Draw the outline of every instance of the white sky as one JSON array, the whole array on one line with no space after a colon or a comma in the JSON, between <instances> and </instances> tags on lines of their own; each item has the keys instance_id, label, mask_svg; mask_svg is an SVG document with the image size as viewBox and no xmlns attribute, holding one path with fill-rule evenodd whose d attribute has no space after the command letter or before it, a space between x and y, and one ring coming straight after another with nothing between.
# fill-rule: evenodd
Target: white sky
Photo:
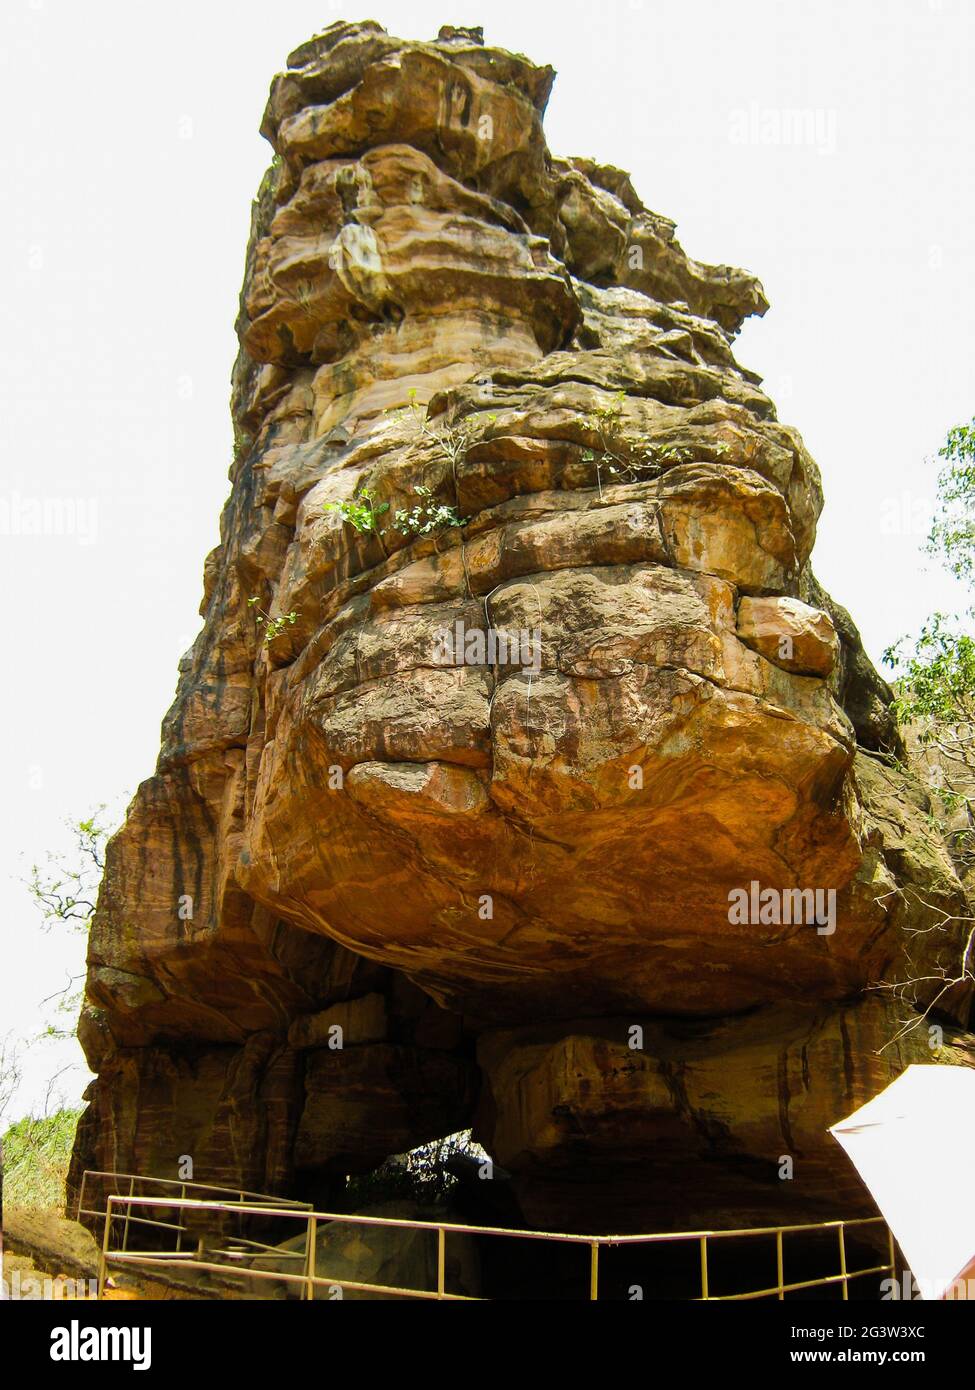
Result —
<instances>
[{"instance_id":1,"label":"white sky","mask_svg":"<svg viewBox=\"0 0 975 1390\"><path fill-rule=\"evenodd\" d=\"M291 48L336 18L374 18L403 38L434 38L441 22L484 24L486 39L559 70L545 126L553 153L589 155L629 170L646 205L678 221L678 237L692 257L742 266L760 276L773 307L740 335L738 360L763 374L783 420L797 425L822 469L827 500L814 559L819 578L854 613L872 657L936 606L959 607L959 594L920 554L935 475L929 460L950 426L975 415L975 274L972 136L975 105L975 5L969 0L530 0L476 4L237 0L3 0L0 22L0 101L6 107L0 151L0 245L7 327L0 340L0 510L31 501L94 504L79 535L0 534L7 679L4 684L6 793L0 811L0 1035L30 1036L42 1023L39 1004L77 963L62 940L44 936L20 881L30 863L64 842L63 819L129 795L155 764L160 720L174 693L177 661L197 630L203 556L216 542L232 444L227 403L249 204L271 152L257 132L269 82ZM41 1101L47 1076L80 1054L46 1045L30 1053L25 1084L8 1119ZM811 113L808 143L774 143L775 125L796 108ZM60 1077L69 1100L81 1093L84 1069Z\"/></svg>"}]
</instances>

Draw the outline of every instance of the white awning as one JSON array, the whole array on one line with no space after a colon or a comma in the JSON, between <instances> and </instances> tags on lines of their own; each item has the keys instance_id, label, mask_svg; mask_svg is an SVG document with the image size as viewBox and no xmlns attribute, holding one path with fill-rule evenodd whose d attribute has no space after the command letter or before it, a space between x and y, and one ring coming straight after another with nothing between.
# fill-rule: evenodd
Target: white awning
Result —
<instances>
[{"instance_id":1,"label":"white awning","mask_svg":"<svg viewBox=\"0 0 975 1390\"><path fill-rule=\"evenodd\" d=\"M911 1066L884 1091L830 1130L851 1159L894 1235L925 1299L939 1299L967 1270L975 1259L975 1207L972 1175L975 1156L975 1069L963 1066L932 1064Z\"/></svg>"}]
</instances>

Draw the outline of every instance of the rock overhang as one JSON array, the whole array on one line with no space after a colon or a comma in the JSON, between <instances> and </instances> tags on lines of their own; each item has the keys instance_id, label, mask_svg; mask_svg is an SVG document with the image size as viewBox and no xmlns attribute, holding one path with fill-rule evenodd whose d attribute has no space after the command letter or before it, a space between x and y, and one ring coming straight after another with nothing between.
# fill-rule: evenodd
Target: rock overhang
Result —
<instances>
[{"instance_id":1,"label":"rock overhang","mask_svg":"<svg viewBox=\"0 0 975 1390\"><path fill-rule=\"evenodd\" d=\"M165 1163L146 1126L200 1106L212 1162L287 1187L297 1124L303 1165L348 1160L349 1143L329 1140L329 1120L359 1139L388 1110L388 1143L414 1141L474 1116L474 1039L480 1035L481 1131L530 1175L535 1212L545 1164L637 1162L610 1123L617 1066L585 1020L610 1018L613 1038L636 1019L730 1020L754 1013L743 1058L762 1056L754 1085L792 1063L794 1038L807 1029L826 1068L841 1047L844 1092L857 1100L883 1077L865 1054L897 1021L870 989L910 971L937 976L951 956L963 892L911 780L882 753L898 747L883 690L848 616L821 592L808 566L823 496L815 463L731 346L743 318L768 308L760 284L745 272L691 261L668 219L646 209L621 170L549 155L540 123L554 74L457 30L428 45L397 40L374 24L336 24L298 50L273 85L263 128L277 152L253 210L232 401L238 450L218 549L206 562L203 633L184 663L156 774L140 790L112 850L93 931L83 1037L99 1071L94 1106L110 1136L83 1142ZM789 1144L798 1089L740 1115L720 1088L682 1110L674 1099L674 1041L650 1028L634 1100L654 1132L692 1151L702 1134L726 1133L728 1170ZM298 1021L376 993L389 1000L390 1035L357 1042L353 1068L288 1044ZM444 665L436 646L456 626L538 635L533 668L496 660ZM755 884L775 894L807 889L835 895L831 921L732 920L730 896ZM554 1032L543 1066L523 1066L521 1029L543 1022ZM593 1144L552 1139L553 1114L568 1107ZM247 1110L252 1155L227 1144L227 1116ZM810 1204L828 1194L836 1169L818 1148ZM350 505L369 497L385 534L349 524ZM443 526L396 529L396 515L436 506ZM571 1054L587 1079L583 1102L560 1077ZM557 1096L546 1115L527 1104L544 1079ZM450 1037L449 1060L427 1057L429 1038ZM197 1091L183 1048L207 1057ZM512 1139L516 1113L539 1133ZM816 1105L851 1109L826 1087ZM955 994L946 1011L961 1021L968 1005ZM732 1046L719 1028L703 1052Z\"/></svg>"}]
</instances>

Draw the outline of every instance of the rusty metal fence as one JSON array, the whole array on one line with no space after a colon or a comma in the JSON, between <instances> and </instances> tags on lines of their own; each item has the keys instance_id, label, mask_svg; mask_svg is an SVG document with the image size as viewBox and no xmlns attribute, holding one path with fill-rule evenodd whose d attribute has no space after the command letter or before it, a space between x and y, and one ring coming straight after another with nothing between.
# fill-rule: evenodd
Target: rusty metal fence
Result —
<instances>
[{"instance_id":1,"label":"rusty metal fence","mask_svg":"<svg viewBox=\"0 0 975 1390\"><path fill-rule=\"evenodd\" d=\"M450 1235L538 1241L579 1246L588 1252L588 1300L598 1301L600 1294L600 1254L607 1249L640 1246L696 1246L699 1269L699 1302L771 1299L815 1289L839 1289L839 1297L848 1301L851 1282L869 1276L898 1277L894 1239L881 1216L823 1222L736 1229L626 1235L586 1235L334 1213L313 1211L310 1205L200 1184L94 1172L83 1175L78 1215L105 1216L97 1288L101 1297L110 1266L145 1270L178 1269L248 1281L298 1287L302 1299L313 1300L322 1288L334 1299L337 1290L406 1298L446 1301L483 1301L471 1295L452 1292L446 1288L447 1240ZM436 1236L436 1289L425 1289L357 1281L317 1273L318 1230L322 1223L428 1232ZM717 1294L712 1287L711 1258L721 1242L774 1238L776 1283L755 1288ZM294 1223L305 1237L303 1250L288 1250L240 1234L209 1239L199 1234L195 1251L184 1247L184 1239L200 1227L199 1217L212 1213L218 1227L230 1217L256 1217ZM835 1233L837 1270L827 1275L790 1281L785 1276L787 1239L800 1240L816 1233ZM867 1229L887 1250L884 1262L854 1268L850 1265L847 1231ZM173 1249L130 1249L133 1225L173 1233ZM126 1182L132 1191L107 1193L104 1209L82 1207L88 1178L119 1187ZM300 1272L254 1267L264 1260L301 1262ZM179 1195L147 1195L133 1190L139 1184L180 1190ZM185 1189L218 1191L237 1200L193 1198ZM134 1215L133 1208L158 1214Z\"/></svg>"}]
</instances>

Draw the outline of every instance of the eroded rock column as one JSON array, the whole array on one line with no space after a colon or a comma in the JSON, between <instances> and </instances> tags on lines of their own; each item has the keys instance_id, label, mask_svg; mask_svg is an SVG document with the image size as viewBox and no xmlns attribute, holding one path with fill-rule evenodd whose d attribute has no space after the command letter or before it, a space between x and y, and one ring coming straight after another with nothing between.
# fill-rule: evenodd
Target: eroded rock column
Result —
<instances>
[{"instance_id":1,"label":"eroded rock column","mask_svg":"<svg viewBox=\"0 0 975 1390\"><path fill-rule=\"evenodd\" d=\"M253 209L232 399L237 448L218 549L206 560L203 630L184 661L155 776L143 785L112 848L92 938L83 1038L98 1076L75 1161L169 1173L176 1154L194 1151L208 1179L289 1192L375 1165L387 1154L468 1124L511 1176L526 1223L603 1230L843 1215L867 1200L825 1128L929 1051L927 1030L901 1026L929 1002L958 953L964 896L886 711L890 695L863 653L852 619L819 589L809 565L822 498L817 466L731 347L743 318L768 308L760 284L742 271L693 262L620 170L549 154L541 126L553 73L456 29L427 44L400 41L373 24L336 24L298 50L274 82L262 129L276 152ZM946 1062L966 1060L968 1000L951 991L939 1000ZM345 1047L330 1048L340 1010Z\"/></svg>"}]
</instances>

